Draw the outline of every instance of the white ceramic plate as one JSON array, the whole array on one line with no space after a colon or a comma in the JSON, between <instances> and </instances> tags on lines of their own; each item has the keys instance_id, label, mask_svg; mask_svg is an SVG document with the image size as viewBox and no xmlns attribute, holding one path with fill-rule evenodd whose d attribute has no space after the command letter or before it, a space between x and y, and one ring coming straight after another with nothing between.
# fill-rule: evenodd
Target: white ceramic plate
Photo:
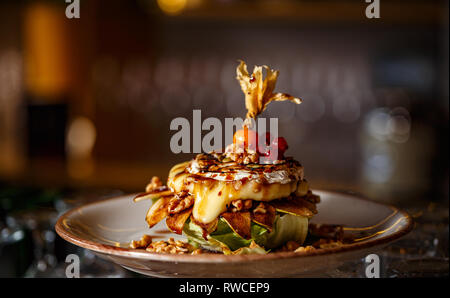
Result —
<instances>
[{"instance_id":1,"label":"white ceramic plate","mask_svg":"<svg viewBox=\"0 0 450 298\"><path fill-rule=\"evenodd\" d=\"M313 191L321 196L321 202L317 205L318 213L312 220L316 223L345 225L345 233L351 233L355 239L353 243L338 247L299 253L289 252L270 253L265 255L241 255L227 256L219 254L179 255L151 253L141 249L130 249L127 244L132 240L138 240L144 234L149 234L155 239L167 240L170 236L176 239L185 238L171 233L166 227L164 220L149 230L144 218L151 202L145 201L134 203L131 195L118 197L85 205L71 210L60 217L56 225L56 231L64 239L76 245L93 251L100 256L116 263L130 270L151 276L170 277L283 277L316 276L325 271L336 267L348 260L356 260L374 252L386 244L399 238L409 232L413 226L411 217L406 213L392 206L377 203L346 194L323 191Z\"/></svg>"}]
</instances>

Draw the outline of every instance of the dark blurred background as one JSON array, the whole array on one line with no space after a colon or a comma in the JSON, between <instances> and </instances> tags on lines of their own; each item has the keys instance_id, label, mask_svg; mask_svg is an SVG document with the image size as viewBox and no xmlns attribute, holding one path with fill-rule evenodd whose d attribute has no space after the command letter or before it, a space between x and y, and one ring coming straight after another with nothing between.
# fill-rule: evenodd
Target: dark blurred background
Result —
<instances>
[{"instance_id":1,"label":"dark blurred background","mask_svg":"<svg viewBox=\"0 0 450 298\"><path fill-rule=\"evenodd\" d=\"M22 276L26 268L39 271L39 261L45 262L45 267L56 266L59 251L53 248L56 236L50 236L55 215L82 202L121 193L141 191L153 174L165 178L171 166L193 155L171 153L169 146L171 120L180 116L192 119L192 109L201 109L203 117L245 117L244 97L235 78L237 59L244 59L249 66L265 64L281 71L276 90L304 98L300 106L274 102L262 116L279 117L280 134L289 142L289 154L303 163L306 176L314 188L356 192L375 200L399 205L405 208L416 205L418 213L441 206L448 233L448 205L449 173L448 169L449 63L448 1L381 1L381 19L368 19L364 13L368 4L361 0L111 0L81 1L80 19L68 19L65 15L66 3L62 0L32 1L0 1L0 230L4 226L3 238L21 243L22 251L14 264L2 266L5 275ZM33 233L41 223L46 223L34 237ZM448 246L448 234L444 242Z\"/></svg>"}]
</instances>

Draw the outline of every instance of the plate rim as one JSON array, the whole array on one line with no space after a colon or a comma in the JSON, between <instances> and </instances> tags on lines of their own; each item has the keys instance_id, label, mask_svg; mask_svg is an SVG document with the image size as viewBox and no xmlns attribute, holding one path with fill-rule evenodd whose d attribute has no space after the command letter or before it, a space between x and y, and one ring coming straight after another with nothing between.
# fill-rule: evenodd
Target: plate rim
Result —
<instances>
[{"instance_id":1,"label":"plate rim","mask_svg":"<svg viewBox=\"0 0 450 298\"><path fill-rule=\"evenodd\" d=\"M134 259L138 259L152 261L190 263L234 263L258 261L265 261L269 260L320 256L325 255L340 254L351 251L357 251L368 248L375 248L394 241L408 234L413 228L414 222L411 216L406 212L392 205L373 201L355 193L351 193L314 189L322 193L350 196L355 199L390 208L402 216L406 221L406 226L390 235L382 238L330 248L325 248L307 252L275 252L267 254L224 255L222 254L200 254L196 255L180 254L168 254L148 252L143 249L136 249L119 247L100 243L90 240L81 238L73 234L65 227L64 222L69 216L83 208L97 204L101 204L110 201L128 198L134 194L129 194L117 196L92 202L75 207L60 215L55 225L55 229L58 235L65 240L77 246L99 253Z\"/></svg>"}]
</instances>

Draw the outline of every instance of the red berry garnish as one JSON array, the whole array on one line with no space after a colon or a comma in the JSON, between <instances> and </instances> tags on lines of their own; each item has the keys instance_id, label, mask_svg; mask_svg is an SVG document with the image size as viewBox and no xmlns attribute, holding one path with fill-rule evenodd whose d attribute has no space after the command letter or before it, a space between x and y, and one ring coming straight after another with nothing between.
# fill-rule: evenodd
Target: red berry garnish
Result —
<instances>
[{"instance_id":1,"label":"red berry garnish","mask_svg":"<svg viewBox=\"0 0 450 298\"><path fill-rule=\"evenodd\" d=\"M270 154L270 148L269 146L261 145L258 148L258 154L262 155L260 156L264 156L268 157Z\"/></svg>"},{"instance_id":2,"label":"red berry garnish","mask_svg":"<svg viewBox=\"0 0 450 298\"><path fill-rule=\"evenodd\" d=\"M271 147L274 149L276 148L278 151L278 155L281 159L288 148L288 146L287 141L282 137L278 137L272 141Z\"/></svg>"},{"instance_id":3,"label":"red berry garnish","mask_svg":"<svg viewBox=\"0 0 450 298\"><path fill-rule=\"evenodd\" d=\"M268 132L261 134L258 139L258 152L259 154L264 156L268 156L269 151L272 139L272 137L270 133Z\"/></svg>"},{"instance_id":4,"label":"red berry garnish","mask_svg":"<svg viewBox=\"0 0 450 298\"><path fill-rule=\"evenodd\" d=\"M266 132L264 136L263 141L264 139L266 143L264 144L269 145L270 145L272 141L272 134L271 136L270 132Z\"/></svg>"}]
</instances>

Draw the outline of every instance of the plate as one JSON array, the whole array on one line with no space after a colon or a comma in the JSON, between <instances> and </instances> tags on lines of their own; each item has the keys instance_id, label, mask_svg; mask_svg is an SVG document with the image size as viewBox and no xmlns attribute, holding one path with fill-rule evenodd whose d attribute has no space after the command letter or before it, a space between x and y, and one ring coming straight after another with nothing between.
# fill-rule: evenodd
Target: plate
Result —
<instances>
[{"instance_id":1,"label":"plate","mask_svg":"<svg viewBox=\"0 0 450 298\"><path fill-rule=\"evenodd\" d=\"M345 233L351 234L354 239L353 243L337 247L320 249L310 252L279 252L266 254L236 255L229 256L218 254L180 255L153 253L140 249L131 249L128 245L131 240L139 240L143 234L151 235L154 240L166 240L170 237L177 239L186 239L182 236L171 233L163 220L150 230L144 220L151 201L132 202L133 195L121 196L80 206L65 213L57 220L56 231L61 237L74 244L92 251L101 257L116 263L127 269L150 276L161 277L283 277L318 276L351 260L355 261L373 253L389 243L405 235L412 229L413 223L409 215L393 206L378 203L347 194L315 190L314 192L321 196L321 202L317 205L318 213L311 221L315 223L344 225Z\"/></svg>"}]
</instances>

